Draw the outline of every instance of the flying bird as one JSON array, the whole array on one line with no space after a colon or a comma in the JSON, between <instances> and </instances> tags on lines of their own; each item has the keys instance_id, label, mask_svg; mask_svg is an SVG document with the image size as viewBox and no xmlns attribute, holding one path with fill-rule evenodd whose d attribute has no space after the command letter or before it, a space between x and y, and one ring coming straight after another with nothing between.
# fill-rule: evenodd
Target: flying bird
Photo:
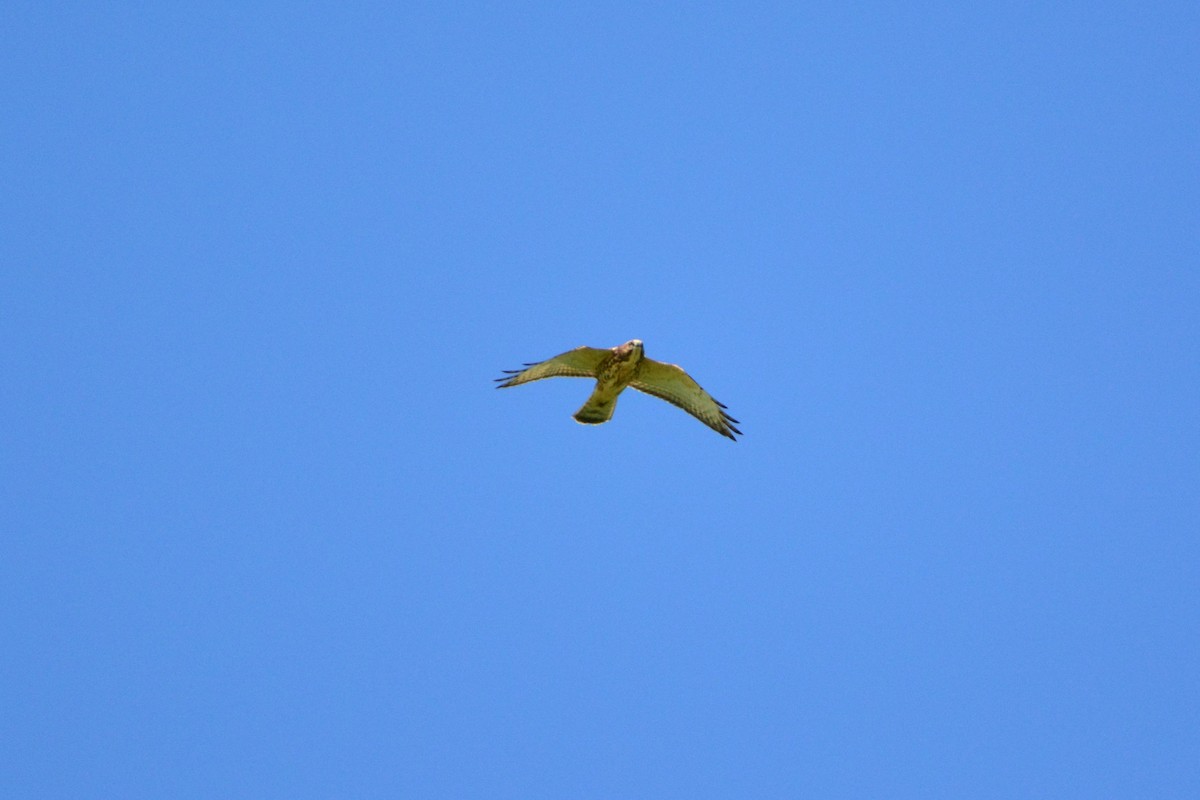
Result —
<instances>
[{"instance_id":1,"label":"flying bird","mask_svg":"<svg viewBox=\"0 0 1200 800\"><path fill-rule=\"evenodd\" d=\"M506 388L546 378L562 376L596 378L596 386L586 403L573 415L575 420L583 424L601 424L608 421L613 415L618 397L627 386L667 401L683 409L720 434L736 441L735 434L742 435L734 425L739 422L727 414L724 406L705 391L679 366L645 358L642 340L634 339L619 346L608 349L579 347L541 362L525 364L523 370L505 370L505 377L496 379L500 388Z\"/></svg>"}]
</instances>

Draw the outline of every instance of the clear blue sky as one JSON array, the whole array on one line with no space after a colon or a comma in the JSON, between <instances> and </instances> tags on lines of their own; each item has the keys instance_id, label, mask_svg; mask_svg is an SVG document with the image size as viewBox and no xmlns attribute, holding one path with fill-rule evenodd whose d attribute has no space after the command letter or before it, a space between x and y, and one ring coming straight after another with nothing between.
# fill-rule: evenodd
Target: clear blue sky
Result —
<instances>
[{"instance_id":1,"label":"clear blue sky","mask_svg":"<svg viewBox=\"0 0 1200 800\"><path fill-rule=\"evenodd\" d=\"M729 798L1200 797L1200 5L1180 3L463 4L9 4L0 15L0 680L0 796L16 798ZM736 445L660 400L628 392L611 424L586 428L570 420L591 386L566 378L495 392L499 371L583 344L608 347L637 336L651 357L682 364L744 423Z\"/></svg>"}]
</instances>

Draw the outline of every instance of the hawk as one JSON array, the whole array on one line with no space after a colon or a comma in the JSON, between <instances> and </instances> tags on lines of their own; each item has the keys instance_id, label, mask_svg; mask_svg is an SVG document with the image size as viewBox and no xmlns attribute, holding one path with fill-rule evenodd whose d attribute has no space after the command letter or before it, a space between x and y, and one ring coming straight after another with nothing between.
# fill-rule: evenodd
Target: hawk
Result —
<instances>
[{"instance_id":1,"label":"hawk","mask_svg":"<svg viewBox=\"0 0 1200 800\"><path fill-rule=\"evenodd\" d=\"M588 400L573 416L581 424L601 424L612 418L618 396L627 386L667 401L683 409L720 434L736 441L735 434L742 435L734 425L738 421L727 414L724 406L705 391L679 366L644 358L643 341L635 339L610 349L602 349L582 346L541 362L525 364L523 370L505 370L506 376L496 379L500 388L506 388L546 378L559 376L596 378L596 386Z\"/></svg>"}]
</instances>

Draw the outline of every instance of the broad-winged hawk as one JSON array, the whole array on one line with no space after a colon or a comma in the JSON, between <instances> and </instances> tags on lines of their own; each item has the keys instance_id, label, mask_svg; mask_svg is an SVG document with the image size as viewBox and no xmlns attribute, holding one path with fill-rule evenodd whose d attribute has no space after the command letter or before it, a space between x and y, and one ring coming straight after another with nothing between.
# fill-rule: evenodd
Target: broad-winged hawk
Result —
<instances>
[{"instance_id":1,"label":"broad-winged hawk","mask_svg":"<svg viewBox=\"0 0 1200 800\"><path fill-rule=\"evenodd\" d=\"M685 410L719 433L735 441L742 432L733 425L739 422L727 414L724 406L707 393L679 366L645 358L642 340L635 339L610 349L579 347L541 362L526 364L523 370L505 370L506 376L498 379L498 388L506 388L541 379L559 376L596 378L596 386L588 400L573 417L582 424L601 424L612 418L619 395L627 386L667 401Z\"/></svg>"}]
</instances>

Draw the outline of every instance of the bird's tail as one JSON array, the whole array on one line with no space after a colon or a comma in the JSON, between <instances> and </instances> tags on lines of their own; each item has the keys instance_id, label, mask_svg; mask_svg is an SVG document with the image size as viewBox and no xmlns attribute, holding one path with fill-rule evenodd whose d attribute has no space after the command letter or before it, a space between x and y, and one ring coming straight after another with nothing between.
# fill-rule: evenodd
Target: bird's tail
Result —
<instances>
[{"instance_id":1,"label":"bird's tail","mask_svg":"<svg viewBox=\"0 0 1200 800\"><path fill-rule=\"evenodd\" d=\"M573 416L578 423L590 425L601 424L611 419L616 407L617 397L597 389L592 394L587 401Z\"/></svg>"}]
</instances>

